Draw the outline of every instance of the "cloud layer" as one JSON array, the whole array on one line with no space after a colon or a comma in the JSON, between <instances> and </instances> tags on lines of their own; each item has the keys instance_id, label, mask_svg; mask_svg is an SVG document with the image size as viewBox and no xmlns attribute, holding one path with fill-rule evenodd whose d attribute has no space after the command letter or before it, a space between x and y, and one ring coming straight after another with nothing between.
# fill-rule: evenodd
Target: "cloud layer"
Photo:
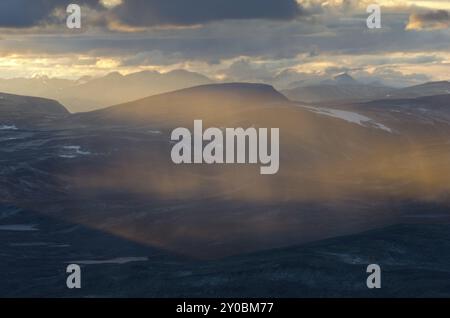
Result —
<instances>
[{"instance_id":1,"label":"cloud layer","mask_svg":"<svg viewBox=\"0 0 450 318\"><path fill-rule=\"evenodd\" d=\"M406 28L408 30L429 30L446 29L450 27L450 15L448 11L442 10L438 10L434 11L430 11L422 13L416 13L411 15L408 24Z\"/></svg>"},{"instance_id":2,"label":"cloud layer","mask_svg":"<svg viewBox=\"0 0 450 318\"><path fill-rule=\"evenodd\" d=\"M99 0L78 0L74 1L62 0L0 0L0 27L5 28L27 28L36 26L44 22L51 22L54 18L53 13L57 10L64 10L70 3L74 3L99 9L102 7L100 4Z\"/></svg>"},{"instance_id":3,"label":"cloud layer","mask_svg":"<svg viewBox=\"0 0 450 318\"><path fill-rule=\"evenodd\" d=\"M301 11L299 4L294 0L192 0L188 1L184 0L126 0L113 9L113 13L116 18L126 24L132 26L180 25L183 26L201 24L214 21L218 21L230 19L267 19L288 20L293 19L299 15Z\"/></svg>"},{"instance_id":4,"label":"cloud layer","mask_svg":"<svg viewBox=\"0 0 450 318\"><path fill-rule=\"evenodd\" d=\"M0 77L44 75L76 77L86 75L100 75L113 71L127 73L144 70L168 71L179 68L203 73L211 77L226 80L263 81L282 83L313 78L331 76L335 73L346 71L371 81L370 77L384 77L394 84L402 77L408 81L428 79L443 80L450 72L450 44L449 13L438 6L449 1L377 0L382 6L382 30L368 30L366 24L366 7L372 0L225 0L0 0ZM82 30L68 30L65 23L65 7L72 2L82 6Z\"/></svg>"},{"instance_id":5,"label":"cloud layer","mask_svg":"<svg viewBox=\"0 0 450 318\"><path fill-rule=\"evenodd\" d=\"M57 10L63 10L71 3L93 8L103 14L103 21L114 22L130 26L163 26L167 25L178 26L187 26L231 19L261 19L290 20L295 18L302 13L301 6L294 0L169 0L124 0L112 2L97 0L79 0L75 1L59 0L1 0L0 5L0 27L7 28L21 28L32 27L44 23L52 22L52 14Z\"/></svg>"}]
</instances>

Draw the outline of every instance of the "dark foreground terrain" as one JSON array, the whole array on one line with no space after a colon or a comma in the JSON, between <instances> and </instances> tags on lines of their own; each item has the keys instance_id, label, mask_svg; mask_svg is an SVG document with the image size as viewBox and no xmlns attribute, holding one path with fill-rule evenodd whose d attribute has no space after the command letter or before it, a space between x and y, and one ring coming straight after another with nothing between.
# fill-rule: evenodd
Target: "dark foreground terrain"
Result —
<instances>
[{"instance_id":1,"label":"dark foreground terrain","mask_svg":"<svg viewBox=\"0 0 450 318\"><path fill-rule=\"evenodd\" d=\"M9 228L0 227L0 248L2 261L0 267L0 296L5 297L326 297L448 297L450 293L450 255L446 251L450 250L450 224L430 225L420 224L398 225L354 235L325 240L300 246L272 250L207 261L200 261L166 252L81 226L55 220L29 211L3 206L1 212L2 221L23 225ZM68 263L79 263L82 269L82 290L67 290L65 269ZM366 266L373 263L380 264L382 271L382 289L370 290L366 287Z\"/></svg>"},{"instance_id":2,"label":"dark foreground terrain","mask_svg":"<svg viewBox=\"0 0 450 318\"><path fill-rule=\"evenodd\" d=\"M377 297L450 297L450 132L448 104L450 95L414 99L384 100L367 103L309 105L292 102L269 86L253 84L224 84L203 86L155 96L89 113L71 115L58 102L0 94L0 297L174 297L240 297L249 296L282 297L327 297L350 296ZM170 158L171 146L170 133L176 126L192 129L193 119L203 119L205 127L280 127L280 171L274 176L260 176L259 165L208 166L174 165ZM82 265L82 290L73 291L66 288L66 266L71 263ZM382 271L382 289L374 291L366 288L366 267L372 263L380 264Z\"/></svg>"}]
</instances>

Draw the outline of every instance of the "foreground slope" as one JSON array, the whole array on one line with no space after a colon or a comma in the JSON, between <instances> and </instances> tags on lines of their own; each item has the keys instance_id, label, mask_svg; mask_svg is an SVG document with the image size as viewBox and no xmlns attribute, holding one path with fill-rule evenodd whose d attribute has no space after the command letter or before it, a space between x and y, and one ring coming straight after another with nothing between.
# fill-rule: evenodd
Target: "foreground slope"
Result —
<instances>
[{"instance_id":1,"label":"foreground slope","mask_svg":"<svg viewBox=\"0 0 450 318\"><path fill-rule=\"evenodd\" d=\"M56 101L42 98L31 97L0 93L0 127L32 127L46 123L50 123L68 116L70 114L63 105Z\"/></svg>"}]
</instances>

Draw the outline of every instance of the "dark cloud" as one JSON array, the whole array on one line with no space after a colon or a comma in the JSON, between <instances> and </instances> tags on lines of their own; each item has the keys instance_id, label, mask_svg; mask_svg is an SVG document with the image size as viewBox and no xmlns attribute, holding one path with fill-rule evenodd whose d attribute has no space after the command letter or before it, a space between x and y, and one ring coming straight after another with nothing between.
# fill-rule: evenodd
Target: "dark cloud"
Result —
<instances>
[{"instance_id":1,"label":"dark cloud","mask_svg":"<svg viewBox=\"0 0 450 318\"><path fill-rule=\"evenodd\" d=\"M301 9L295 0L189 0L124 0L122 4L114 8L114 14L117 19L126 24L132 26L182 25L183 26L193 25L216 21L232 19L264 19L287 20L293 19L301 13Z\"/></svg>"},{"instance_id":2,"label":"dark cloud","mask_svg":"<svg viewBox=\"0 0 450 318\"><path fill-rule=\"evenodd\" d=\"M88 5L92 7L101 8L98 0L18 0L0 0L0 27L7 28L26 28L35 26L42 22L50 20L52 12L56 9L65 9L69 4L74 3L81 5Z\"/></svg>"},{"instance_id":3,"label":"dark cloud","mask_svg":"<svg viewBox=\"0 0 450 318\"><path fill-rule=\"evenodd\" d=\"M143 64L162 65L190 60L198 60L212 64L221 62L221 60L244 56L278 60L295 58L299 54L307 54L313 57L323 55L332 56L341 54L356 55L363 54L378 55L381 63L396 63L384 55L387 53L407 51L411 52L430 51L448 52L450 48L449 36L444 32L404 32L404 22L396 16L390 17L387 13L384 17L385 25L390 25L390 32L367 32L364 27L333 29L334 33L328 32L317 32L314 28L310 29L307 22L300 20L288 23L281 22L237 21L208 24L201 28L153 30L145 33L131 34L108 34L60 36L56 34L40 37L27 37L25 42L19 37L6 37L0 48L0 52L30 52L45 54L82 54L94 56L114 56L129 57L125 64L134 65ZM418 59L410 63L420 63ZM419 59L425 58L420 54ZM319 26L319 31L323 29Z\"/></svg>"},{"instance_id":4,"label":"dark cloud","mask_svg":"<svg viewBox=\"0 0 450 318\"><path fill-rule=\"evenodd\" d=\"M163 25L187 26L222 20L235 19L259 19L288 20L293 19L301 13L301 8L295 0L162 0L126 0L108 12L105 7L101 5L99 0L0 0L0 27L7 28L26 28L35 26L43 22L52 22L52 14L55 9L64 9L71 3L89 6L95 8L107 17L111 18L125 25L141 27L147 27Z\"/></svg>"},{"instance_id":5,"label":"dark cloud","mask_svg":"<svg viewBox=\"0 0 450 318\"><path fill-rule=\"evenodd\" d=\"M416 16L422 20L422 21L427 22L439 22L448 21L449 19L449 14L447 11L443 10L436 10L438 11L434 11L423 13L424 14L419 14Z\"/></svg>"},{"instance_id":6,"label":"dark cloud","mask_svg":"<svg viewBox=\"0 0 450 318\"><path fill-rule=\"evenodd\" d=\"M436 11L431 11L423 13L415 13L410 16L408 25L407 25L406 29L411 30L439 29L445 29L450 27L450 15L448 11L442 10L438 10Z\"/></svg>"},{"instance_id":7,"label":"dark cloud","mask_svg":"<svg viewBox=\"0 0 450 318\"><path fill-rule=\"evenodd\" d=\"M3 27L18 27L17 28L33 26L43 19L47 17L54 8L58 1L38 1L16 0L2 0L0 3L0 26Z\"/></svg>"}]
</instances>

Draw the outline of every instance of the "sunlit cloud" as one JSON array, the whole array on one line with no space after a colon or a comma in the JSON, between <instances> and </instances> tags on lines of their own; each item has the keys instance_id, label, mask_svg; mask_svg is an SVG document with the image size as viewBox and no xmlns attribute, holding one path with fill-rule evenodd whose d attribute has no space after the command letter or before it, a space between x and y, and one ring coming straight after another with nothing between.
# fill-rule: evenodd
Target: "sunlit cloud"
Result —
<instances>
[{"instance_id":1,"label":"sunlit cloud","mask_svg":"<svg viewBox=\"0 0 450 318\"><path fill-rule=\"evenodd\" d=\"M101 4L107 8L113 8L121 4L122 4L123 1L121 0L100 0Z\"/></svg>"},{"instance_id":2,"label":"sunlit cloud","mask_svg":"<svg viewBox=\"0 0 450 318\"><path fill-rule=\"evenodd\" d=\"M329 8L337 8L354 9L365 10L369 4L378 4L384 8L412 8L439 9L450 10L450 2L446 0L325 0L327 1L319 0L297 0L298 3L306 8L316 7Z\"/></svg>"},{"instance_id":3,"label":"sunlit cloud","mask_svg":"<svg viewBox=\"0 0 450 318\"><path fill-rule=\"evenodd\" d=\"M413 0L409 1L405 1L411 6L415 6L429 9L440 10L450 10L450 2L446 0L428 0L430 1L425 0L411 1Z\"/></svg>"}]
</instances>

